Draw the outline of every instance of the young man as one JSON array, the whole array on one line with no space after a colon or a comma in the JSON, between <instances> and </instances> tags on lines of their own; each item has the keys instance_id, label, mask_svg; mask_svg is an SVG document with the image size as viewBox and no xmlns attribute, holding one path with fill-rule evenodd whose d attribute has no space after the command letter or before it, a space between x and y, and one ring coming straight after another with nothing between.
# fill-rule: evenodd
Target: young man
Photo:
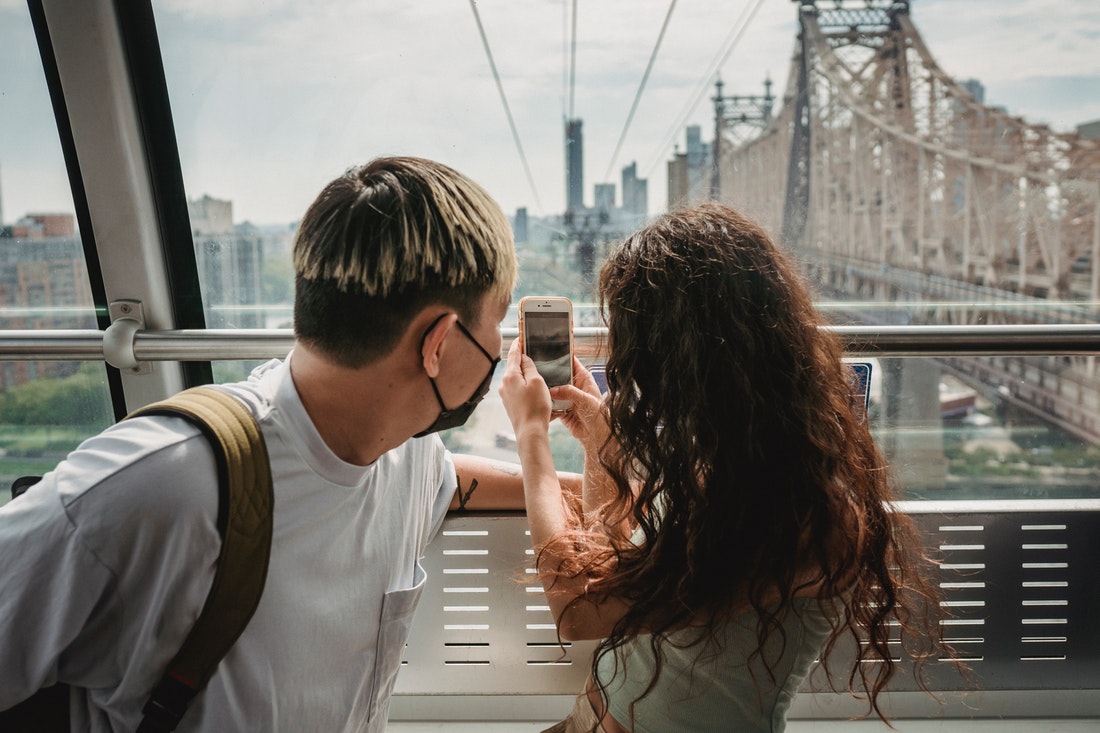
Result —
<instances>
[{"instance_id":1,"label":"young man","mask_svg":"<svg viewBox=\"0 0 1100 733\"><path fill-rule=\"evenodd\" d=\"M177 728L182 731L383 731L404 642L425 578L417 560L438 529L459 485L479 480L469 506L522 508L519 478L478 459L450 457L435 432L462 423L487 391L502 348L500 329L516 278L516 260L509 224L498 206L480 186L446 166L416 158L385 158L349 171L325 188L302 220L294 249L296 345L289 357L257 368L248 381L223 387L250 407L258 419L270 455L274 486L274 533L265 588L257 612ZM133 731L141 720L143 704L198 615L210 589L218 551L216 474L212 449L194 426L176 417L145 417L127 420L88 440L23 496L0 509L0 710L59 680L73 686L73 730Z\"/></svg>"}]
</instances>

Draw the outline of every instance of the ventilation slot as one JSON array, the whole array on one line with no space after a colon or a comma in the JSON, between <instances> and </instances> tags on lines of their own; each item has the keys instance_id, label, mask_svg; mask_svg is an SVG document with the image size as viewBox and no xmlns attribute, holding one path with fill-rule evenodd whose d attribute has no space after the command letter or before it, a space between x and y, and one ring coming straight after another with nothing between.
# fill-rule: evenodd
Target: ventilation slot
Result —
<instances>
[{"instance_id":1,"label":"ventilation slot","mask_svg":"<svg viewBox=\"0 0 1100 733\"><path fill-rule=\"evenodd\" d=\"M939 606L946 617L940 621L944 641L950 650L950 656L940 658L972 663L984 661L986 637L984 631L988 618L988 590L984 578L990 558L986 540L987 530L984 524L963 523L939 525L940 543L938 547L942 560L940 564L942 599Z\"/></svg>"},{"instance_id":2,"label":"ventilation slot","mask_svg":"<svg viewBox=\"0 0 1100 733\"><path fill-rule=\"evenodd\" d=\"M1069 615L1069 543L1067 539L1067 524L1021 524L1020 562L1020 661L1029 663L1040 662L1063 662L1067 659Z\"/></svg>"}]
</instances>

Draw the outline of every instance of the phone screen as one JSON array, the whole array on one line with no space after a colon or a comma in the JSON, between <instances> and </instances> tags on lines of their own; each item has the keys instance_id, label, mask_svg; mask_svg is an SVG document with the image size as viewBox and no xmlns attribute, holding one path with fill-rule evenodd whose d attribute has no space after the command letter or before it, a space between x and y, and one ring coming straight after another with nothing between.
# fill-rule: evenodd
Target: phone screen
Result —
<instances>
[{"instance_id":1,"label":"phone screen","mask_svg":"<svg viewBox=\"0 0 1100 733\"><path fill-rule=\"evenodd\" d=\"M570 383L572 374L572 363L570 349L570 325L568 312L526 312L524 318L525 352L534 362L538 371L548 386L553 387Z\"/></svg>"}]
</instances>

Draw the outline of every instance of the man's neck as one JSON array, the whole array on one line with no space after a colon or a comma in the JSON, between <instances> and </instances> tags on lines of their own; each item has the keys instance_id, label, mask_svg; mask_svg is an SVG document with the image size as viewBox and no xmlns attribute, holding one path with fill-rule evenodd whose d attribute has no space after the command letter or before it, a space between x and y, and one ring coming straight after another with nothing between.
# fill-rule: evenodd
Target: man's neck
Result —
<instances>
[{"instance_id":1,"label":"man's neck","mask_svg":"<svg viewBox=\"0 0 1100 733\"><path fill-rule=\"evenodd\" d=\"M414 431L409 420L409 387L405 382L407 371L389 359L384 358L361 368L343 367L298 343L290 364L292 378L302 403L324 442L340 459L355 465L369 465L386 452L404 443Z\"/></svg>"}]
</instances>

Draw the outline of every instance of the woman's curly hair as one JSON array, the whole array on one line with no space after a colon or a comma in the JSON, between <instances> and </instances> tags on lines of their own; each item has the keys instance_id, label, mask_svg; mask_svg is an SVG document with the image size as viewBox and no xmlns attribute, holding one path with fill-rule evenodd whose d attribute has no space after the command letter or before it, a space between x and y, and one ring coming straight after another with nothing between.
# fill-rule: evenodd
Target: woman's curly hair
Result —
<instances>
[{"instance_id":1,"label":"woman's curly hair","mask_svg":"<svg viewBox=\"0 0 1100 733\"><path fill-rule=\"evenodd\" d=\"M756 223L726 207L711 203L663 216L622 243L601 268L598 287L608 323L607 400L611 436L599 458L616 485L616 497L578 530L553 542L555 551L572 555L558 572L587 575L586 601L618 596L630 608L597 650L596 660L643 633L651 633L659 665L663 635L689 625L711 626L731 614L755 610L759 647L780 628L781 616L796 594L812 593L834 624L825 652L846 635L857 641L846 687L867 693L870 709L882 716L876 698L898 665L889 647L892 623L927 637L927 599L935 594L924 577L916 533L905 515L892 509L887 467L859 410L853 408L853 388L838 339L823 328L806 286L788 259ZM620 528L638 526L645 540L635 543Z\"/></svg>"}]
</instances>

